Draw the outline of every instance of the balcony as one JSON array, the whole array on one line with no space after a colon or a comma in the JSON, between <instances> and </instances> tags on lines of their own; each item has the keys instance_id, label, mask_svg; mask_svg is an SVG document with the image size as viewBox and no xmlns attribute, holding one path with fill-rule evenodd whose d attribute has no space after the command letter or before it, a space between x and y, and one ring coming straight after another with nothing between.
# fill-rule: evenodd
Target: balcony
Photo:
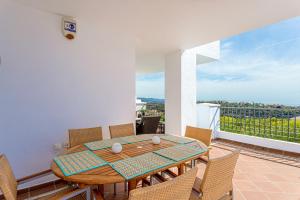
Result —
<instances>
[{"instance_id":1,"label":"balcony","mask_svg":"<svg viewBox=\"0 0 300 200\"><path fill-rule=\"evenodd\" d=\"M220 138L248 144L281 151L300 153L300 143L299 145L300 132L299 109L264 108L232 107L221 106L217 104L209 104L203 103L197 105L198 119L198 126L201 127L213 129L215 138Z\"/></svg>"},{"instance_id":2,"label":"balcony","mask_svg":"<svg viewBox=\"0 0 300 200\"><path fill-rule=\"evenodd\" d=\"M177 173L174 177L184 175L185 166L209 152L207 146L196 149L197 154L190 153L187 157L178 159L174 164L154 166L148 173L137 174L131 179L120 174L118 170L112 169L113 163L130 158L137 159L139 153L145 154L160 150L153 148L153 138L146 135L148 148L134 142L122 143L124 150L130 149L130 153L118 154L122 150L121 141L114 142L111 132L112 126L124 127L131 139L140 137L135 135L136 112L135 103L139 104L141 110L145 105L141 102L136 102L136 73L160 72L164 74L165 113L158 123L158 132L177 137L184 136L186 126L190 125L212 129L214 133L212 149L212 158L223 156L233 149L242 149L234 177L234 194L236 199L300 199L299 163L300 143L299 128L299 110L227 108L216 105L204 105L203 110L197 113L196 74L198 65L217 61L220 57L221 39L294 17L299 15L300 1L284 0L268 1L251 0L239 1L234 0L220 1L144 1L76 1L62 0L1 0L0 13L1 30L0 47L0 159L0 200L4 192L9 195L8 199L18 193L19 199L26 199L68 185L81 189L91 185L100 192L104 192L105 199L128 199L123 184L129 182L128 191L133 191L140 180L167 171L169 167ZM82 138L81 144L74 146L87 154L81 155L81 164L73 160L69 166L74 172L65 174L63 167L59 168L56 159L71 149L71 132L75 133L74 139ZM85 144L96 141L110 144L104 148L93 150L104 154L89 154L90 150ZM182 145L180 142L166 143L156 148L169 148L166 144L177 147ZM87 164L89 155L98 160L96 164ZM198 176L202 176L206 165L197 163L200 169ZM147 167L140 164L136 171L140 172ZM142 91L149 91L148 85L143 85ZM115 195L113 183L118 183ZM156 162L144 161L139 163L151 164ZM96 179L91 184L91 176ZM67 180L74 175L76 179ZM202 143L194 139L192 142ZM136 168L131 160L132 168Z\"/></svg>"},{"instance_id":3,"label":"balcony","mask_svg":"<svg viewBox=\"0 0 300 200\"><path fill-rule=\"evenodd\" d=\"M220 127L221 131L223 131L246 135L285 141L291 142L300 143L300 109L296 109L264 108L252 108L230 107L221 107Z\"/></svg>"},{"instance_id":4,"label":"balcony","mask_svg":"<svg viewBox=\"0 0 300 200\"><path fill-rule=\"evenodd\" d=\"M279 199L290 200L298 200L300 196L300 180L298 174L300 174L300 158L293 155L281 155L276 152L272 152L266 149L256 147L221 139L216 139L213 144L211 155L212 158L216 158L227 154L232 150L237 148L241 149L241 154L238 160L233 180L234 186L234 200L253 200L258 199L275 200ZM24 189L19 191L21 199L23 199L63 187L67 184L66 182L59 180L50 183L39 188ZM117 185L117 192L115 196L114 192L114 188L112 184L105 186L105 199L110 200L127 200L127 193L124 189L124 184L121 183ZM198 176L202 177L205 169L205 165L201 163L197 164L199 168ZM160 183L154 179L154 183ZM175 168L173 172L177 172ZM142 186L140 183L138 187ZM171 177L165 177L168 179Z\"/></svg>"}]
</instances>

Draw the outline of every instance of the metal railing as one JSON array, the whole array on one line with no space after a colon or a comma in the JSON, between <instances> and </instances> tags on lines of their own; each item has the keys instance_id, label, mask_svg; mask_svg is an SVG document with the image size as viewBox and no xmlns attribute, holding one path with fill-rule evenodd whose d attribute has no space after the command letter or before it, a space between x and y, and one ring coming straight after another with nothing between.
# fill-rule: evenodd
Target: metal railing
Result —
<instances>
[{"instance_id":1,"label":"metal railing","mask_svg":"<svg viewBox=\"0 0 300 200\"><path fill-rule=\"evenodd\" d=\"M287 141L300 143L300 109L292 109L270 108L259 108L237 107L221 107L220 114L220 129L223 131L231 132L235 133L255 136L274 139Z\"/></svg>"},{"instance_id":2,"label":"metal railing","mask_svg":"<svg viewBox=\"0 0 300 200\"><path fill-rule=\"evenodd\" d=\"M165 123L163 122L159 122L157 133L161 134L165 134Z\"/></svg>"}]
</instances>

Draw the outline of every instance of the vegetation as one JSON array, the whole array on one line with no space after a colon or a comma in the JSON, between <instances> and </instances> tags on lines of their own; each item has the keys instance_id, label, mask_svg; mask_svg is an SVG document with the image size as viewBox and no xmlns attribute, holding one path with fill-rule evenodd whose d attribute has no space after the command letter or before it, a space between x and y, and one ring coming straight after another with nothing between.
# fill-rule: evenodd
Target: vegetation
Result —
<instances>
[{"instance_id":1,"label":"vegetation","mask_svg":"<svg viewBox=\"0 0 300 200\"><path fill-rule=\"evenodd\" d=\"M142 115L149 116L161 116L160 122L165 122L165 108L164 103L158 103L154 102L156 103L149 102L148 104L147 102L146 109L141 110Z\"/></svg>"},{"instance_id":2,"label":"vegetation","mask_svg":"<svg viewBox=\"0 0 300 200\"><path fill-rule=\"evenodd\" d=\"M277 104L267 104L243 102L212 101L207 102L199 101L196 103L211 103L220 104L221 106L220 126L221 130L239 134L243 134L261 137L294 142L300 143L300 106L289 106ZM142 100L147 102L147 108L143 111L147 115L154 115L152 114L161 115L161 121L165 122L165 106L163 100L144 99Z\"/></svg>"},{"instance_id":3,"label":"vegetation","mask_svg":"<svg viewBox=\"0 0 300 200\"><path fill-rule=\"evenodd\" d=\"M248 117L244 118L228 116L223 115L220 120L221 130L235 133L255 136L280 140L295 142L300 143L300 119L294 118L281 118L277 117L265 118L260 118Z\"/></svg>"},{"instance_id":4,"label":"vegetation","mask_svg":"<svg viewBox=\"0 0 300 200\"><path fill-rule=\"evenodd\" d=\"M300 111L300 106L290 106L279 104L267 104L251 102L233 102L223 101L219 100L221 101L199 101L196 103L209 103L220 104L222 108L223 107L235 107L252 108L258 108L279 109L299 109Z\"/></svg>"}]
</instances>

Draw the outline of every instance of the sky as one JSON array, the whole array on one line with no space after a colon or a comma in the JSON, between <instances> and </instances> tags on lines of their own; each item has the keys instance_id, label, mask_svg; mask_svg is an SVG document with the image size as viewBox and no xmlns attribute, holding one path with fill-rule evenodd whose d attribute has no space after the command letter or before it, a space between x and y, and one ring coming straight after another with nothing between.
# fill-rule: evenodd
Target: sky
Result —
<instances>
[{"instance_id":1,"label":"sky","mask_svg":"<svg viewBox=\"0 0 300 200\"><path fill-rule=\"evenodd\" d=\"M220 59L217 61L197 66L197 100L207 101L214 100L224 100L234 102L252 102L273 104L296 105L300 105L300 17L298 17L258 29L221 40ZM164 72L142 75L136 75L136 89L138 97L164 98Z\"/></svg>"}]
</instances>

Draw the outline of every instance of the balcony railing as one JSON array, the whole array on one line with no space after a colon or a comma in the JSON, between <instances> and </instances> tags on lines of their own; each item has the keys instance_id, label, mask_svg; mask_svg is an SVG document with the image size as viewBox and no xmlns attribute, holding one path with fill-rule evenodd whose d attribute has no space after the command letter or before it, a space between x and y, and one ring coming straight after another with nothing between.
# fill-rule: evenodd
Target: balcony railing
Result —
<instances>
[{"instance_id":1,"label":"balcony railing","mask_svg":"<svg viewBox=\"0 0 300 200\"><path fill-rule=\"evenodd\" d=\"M261 108L232 107L221 107L220 114L220 129L223 131L241 134L261 137L300 143L300 109Z\"/></svg>"}]
</instances>

